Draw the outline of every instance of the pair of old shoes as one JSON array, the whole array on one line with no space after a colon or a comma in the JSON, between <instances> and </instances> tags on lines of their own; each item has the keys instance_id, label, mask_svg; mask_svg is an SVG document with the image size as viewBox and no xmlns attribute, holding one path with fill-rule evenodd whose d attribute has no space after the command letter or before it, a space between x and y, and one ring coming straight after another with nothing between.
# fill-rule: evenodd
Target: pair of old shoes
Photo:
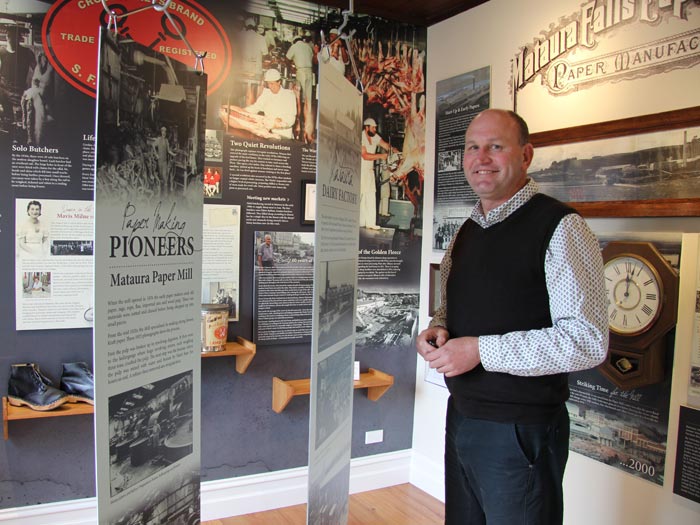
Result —
<instances>
[{"instance_id":1,"label":"pair of old shoes","mask_svg":"<svg viewBox=\"0 0 700 525\"><path fill-rule=\"evenodd\" d=\"M82 402L94 404L94 380L93 375L87 363L81 362L63 363L63 371L60 383L60 389L53 386L52 381L43 374L35 363L11 364L11 373L8 388L8 402L14 406L27 406L34 410L41 411L46 411L54 409L68 402Z\"/></svg>"}]
</instances>

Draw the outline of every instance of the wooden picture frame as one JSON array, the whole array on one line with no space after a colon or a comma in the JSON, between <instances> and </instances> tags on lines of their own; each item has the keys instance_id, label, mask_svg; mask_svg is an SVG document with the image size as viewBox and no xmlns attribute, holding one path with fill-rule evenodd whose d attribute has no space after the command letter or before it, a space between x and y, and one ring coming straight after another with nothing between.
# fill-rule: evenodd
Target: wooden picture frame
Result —
<instances>
[{"instance_id":1,"label":"wooden picture frame","mask_svg":"<svg viewBox=\"0 0 700 525\"><path fill-rule=\"evenodd\" d=\"M301 180L301 212L300 216L302 225L312 225L315 223L316 195L316 184L314 180Z\"/></svg>"},{"instance_id":2,"label":"wooden picture frame","mask_svg":"<svg viewBox=\"0 0 700 525\"><path fill-rule=\"evenodd\" d=\"M440 264L436 263L431 263L429 267L429 289L428 312L429 317L433 317L434 313L440 305L441 299Z\"/></svg>"},{"instance_id":3,"label":"wooden picture frame","mask_svg":"<svg viewBox=\"0 0 700 525\"><path fill-rule=\"evenodd\" d=\"M645 134L698 127L700 123L700 105L690 108L630 118L530 134L530 141L535 148L535 159L541 149L553 146L563 146L567 153L561 160L576 160L577 148L586 142L640 136ZM578 201L567 202L585 217L641 217L700 216L700 197L678 198L656 198L613 200L615 191L611 191L611 199ZM664 170L660 162L656 167L628 164L607 167L607 175L599 169L595 176L599 178L601 185L609 185L612 190L615 185L623 185L620 179L622 171L629 166L627 173L631 176L623 181L629 187L635 188L635 180L640 180L639 174L647 174L647 181L654 178L651 173L670 178L675 176L675 172ZM700 182L700 178L693 172L692 176L679 176L672 184L693 184L696 179ZM693 170L698 171L698 160L693 160ZM635 150L626 152L630 156L641 151ZM697 138L692 141L691 147L695 150L696 144ZM533 171L533 179L538 180L537 172ZM665 164L670 165L678 160L673 159ZM612 176L617 177L617 181L610 182ZM654 193L654 189L647 189L647 193ZM541 191L548 193L541 185ZM689 136L688 141L694 138ZM613 175L613 169L617 170Z\"/></svg>"}]
</instances>

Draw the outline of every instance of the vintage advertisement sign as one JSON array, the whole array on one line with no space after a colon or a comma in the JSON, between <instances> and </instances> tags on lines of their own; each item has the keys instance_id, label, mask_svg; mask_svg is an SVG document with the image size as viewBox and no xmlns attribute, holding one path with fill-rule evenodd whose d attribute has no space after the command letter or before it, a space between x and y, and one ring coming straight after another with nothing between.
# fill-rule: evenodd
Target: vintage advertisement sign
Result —
<instances>
[{"instance_id":1,"label":"vintage advertisement sign","mask_svg":"<svg viewBox=\"0 0 700 525\"><path fill-rule=\"evenodd\" d=\"M582 2L572 11L563 12L561 17L542 25L541 32L516 50L511 60L512 71L510 87L513 98L513 108L531 125L538 126L542 107L546 106L552 111L561 111L561 118L579 122L573 109L595 104L602 100L619 100L638 95L632 86L633 81L649 86L666 84L676 97L671 101L671 107L693 106L692 96L684 97L681 87L697 83L697 65L700 61L700 5L692 0L605 0Z\"/></svg>"},{"instance_id":2,"label":"vintage advertisement sign","mask_svg":"<svg viewBox=\"0 0 700 525\"><path fill-rule=\"evenodd\" d=\"M202 181L191 176L203 162L206 77L190 71L180 62L170 62L168 78L178 80L172 84L153 75L154 62L163 61L162 55L103 30L100 47L95 198L95 321L94 334L96 479L99 524L111 525L153 520L166 523L199 521L200 421L201 312L203 205ZM162 101L157 112L146 114L134 110L125 94L144 79L153 93L176 89L183 94L180 103ZM150 162L142 152L156 150L158 162ZM140 54L151 59L135 63L133 58Z\"/></svg>"},{"instance_id":3,"label":"vintage advertisement sign","mask_svg":"<svg viewBox=\"0 0 700 525\"><path fill-rule=\"evenodd\" d=\"M591 1L583 3L579 11L561 19L542 32L543 37L521 47L514 58L512 83L514 95L539 78L551 94L561 94L600 83L632 79L662 73L678 68L689 68L700 62L700 27L697 23L697 3L686 0L608 0L603 2ZM610 52L599 53L604 41L619 35L620 29L635 30L641 26L650 26L669 33L652 40L620 46ZM617 42L628 42L632 39L618 38Z\"/></svg>"},{"instance_id":4,"label":"vintage advertisement sign","mask_svg":"<svg viewBox=\"0 0 700 525\"><path fill-rule=\"evenodd\" d=\"M194 66L195 58L190 46L198 53L206 52L205 61L210 93L215 92L230 72L232 59L231 44L219 21L197 2L186 0L170 1L167 5L169 16L178 26L179 31L173 27L163 9L148 9L133 16L111 19L102 2L97 0L62 0L53 4L46 15L42 28L42 37L46 43L47 57L57 73L74 87L94 98L96 92L97 66L96 58L100 27L111 27L122 38L135 40L165 57ZM166 4L166 0L122 0L116 3L107 2L110 11L118 16L153 3L161 7Z\"/></svg>"}]
</instances>

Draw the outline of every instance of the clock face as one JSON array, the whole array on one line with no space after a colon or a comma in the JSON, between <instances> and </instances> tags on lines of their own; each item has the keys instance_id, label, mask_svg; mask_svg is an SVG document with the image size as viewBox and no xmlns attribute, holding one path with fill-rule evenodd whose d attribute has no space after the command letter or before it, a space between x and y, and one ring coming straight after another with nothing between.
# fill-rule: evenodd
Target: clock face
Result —
<instances>
[{"instance_id":1,"label":"clock face","mask_svg":"<svg viewBox=\"0 0 700 525\"><path fill-rule=\"evenodd\" d=\"M604 272L608 302L608 317L610 330L621 335L632 336L642 333L651 327L659 315L661 308L663 292L657 272L646 260L638 256L622 255L611 259L605 263Z\"/></svg>"}]
</instances>

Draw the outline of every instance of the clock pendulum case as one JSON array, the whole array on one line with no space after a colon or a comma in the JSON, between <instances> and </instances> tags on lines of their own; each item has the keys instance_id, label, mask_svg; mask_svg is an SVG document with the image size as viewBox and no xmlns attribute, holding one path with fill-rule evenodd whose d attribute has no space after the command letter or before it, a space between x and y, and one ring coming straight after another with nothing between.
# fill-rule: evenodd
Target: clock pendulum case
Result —
<instances>
[{"instance_id":1,"label":"clock pendulum case","mask_svg":"<svg viewBox=\"0 0 700 525\"><path fill-rule=\"evenodd\" d=\"M608 305L608 317L610 333L609 351L605 361L599 368L603 375L623 390L636 388L662 381L665 374L664 365L666 354L666 334L676 325L678 296L678 274L650 242L632 242L610 241L603 250L604 272Z\"/></svg>"}]
</instances>

